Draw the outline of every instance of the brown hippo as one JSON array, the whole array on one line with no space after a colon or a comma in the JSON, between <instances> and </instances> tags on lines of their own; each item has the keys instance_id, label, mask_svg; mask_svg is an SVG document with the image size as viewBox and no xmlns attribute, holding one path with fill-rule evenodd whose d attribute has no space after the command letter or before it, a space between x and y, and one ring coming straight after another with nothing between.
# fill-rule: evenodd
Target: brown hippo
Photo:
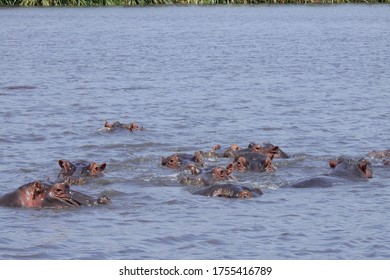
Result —
<instances>
[{"instance_id":1,"label":"brown hippo","mask_svg":"<svg viewBox=\"0 0 390 280\"><path fill-rule=\"evenodd\" d=\"M193 176L189 176L183 177L180 181L180 183L187 185L202 186L209 186L215 183L223 181L235 180L231 175L232 170L228 168L224 168L219 166L211 168L210 168L201 172L200 174Z\"/></svg>"},{"instance_id":2,"label":"brown hippo","mask_svg":"<svg viewBox=\"0 0 390 280\"><path fill-rule=\"evenodd\" d=\"M285 185L284 187L302 188L317 187L330 187L339 184L346 184L351 182L368 181L368 179L372 178L372 170L370 166L370 162L364 159L357 160L344 158L339 158L336 160L330 160L329 163L330 167L332 168L329 174L321 175L305 179L299 180L293 183Z\"/></svg>"},{"instance_id":3,"label":"brown hippo","mask_svg":"<svg viewBox=\"0 0 390 280\"><path fill-rule=\"evenodd\" d=\"M232 168L240 172L248 171L263 172L271 172L276 170L276 168L272 163L272 158L269 157L262 154L252 153L244 153L241 155L236 157L231 165L229 165L231 169Z\"/></svg>"},{"instance_id":4,"label":"brown hippo","mask_svg":"<svg viewBox=\"0 0 390 280\"><path fill-rule=\"evenodd\" d=\"M244 199L260 196L264 193L259 189L255 189L239 185L228 183L226 184L217 184L203 188L194 192L194 194L212 197L236 198L239 198Z\"/></svg>"},{"instance_id":5,"label":"brown hippo","mask_svg":"<svg viewBox=\"0 0 390 280\"><path fill-rule=\"evenodd\" d=\"M104 127L109 131L114 131L120 129L126 129L132 132L135 131L142 131L143 129L143 127L138 125L136 122L133 122L129 124L125 124L118 121L112 122L114 123L105 122Z\"/></svg>"},{"instance_id":6,"label":"brown hippo","mask_svg":"<svg viewBox=\"0 0 390 280\"><path fill-rule=\"evenodd\" d=\"M106 163L98 164L94 162L81 161L71 162L67 160L63 159L58 161L61 168L58 178L68 181L68 183L77 184L82 184L86 183L88 177L96 177L100 175L104 171L106 167Z\"/></svg>"},{"instance_id":7,"label":"brown hippo","mask_svg":"<svg viewBox=\"0 0 390 280\"><path fill-rule=\"evenodd\" d=\"M38 181L34 181L20 187L16 190L0 197L0 206L34 208L59 208L72 207L84 205L90 206L100 204L109 204L111 201L109 197L105 196L95 199L89 196L70 189L68 183L46 183Z\"/></svg>"},{"instance_id":8,"label":"brown hippo","mask_svg":"<svg viewBox=\"0 0 390 280\"><path fill-rule=\"evenodd\" d=\"M194 155L185 153L176 153L171 155L167 157L162 157L162 161L161 162L162 166L165 166L172 169L178 169L183 170L188 168L190 164L195 164L195 165L200 167L204 165L203 161L202 160L202 156L200 152L195 152Z\"/></svg>"}]
</instances>

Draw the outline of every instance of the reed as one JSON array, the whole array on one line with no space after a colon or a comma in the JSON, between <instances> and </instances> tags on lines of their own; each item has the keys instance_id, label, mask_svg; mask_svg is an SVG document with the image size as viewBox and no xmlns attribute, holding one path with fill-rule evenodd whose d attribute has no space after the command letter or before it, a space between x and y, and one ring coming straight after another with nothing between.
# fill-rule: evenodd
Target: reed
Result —
<instances>
[{"instance_id":1,"label":"reed","mask_svg":"<svg viewBox=\"0 0 390 280\"><path fill-rule=\"evenodd\" d=\"M319 4L364 3L390 3L390 0L0 0L0 6L140 6L163 5L241 5L252 4L250 5L259 4Z\"/></svg>"}]
</instances>

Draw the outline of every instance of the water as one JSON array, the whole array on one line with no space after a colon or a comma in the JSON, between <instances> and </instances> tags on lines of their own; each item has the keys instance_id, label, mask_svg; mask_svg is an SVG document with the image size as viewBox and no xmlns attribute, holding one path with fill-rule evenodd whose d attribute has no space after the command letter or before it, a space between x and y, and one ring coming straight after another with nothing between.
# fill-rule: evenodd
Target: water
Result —
<instances>
[{"instance_id":1,"label":"water","mask_svg":"<svg viewBox=\"0 0 390 280\"><path fill-rule=\"evenodd\" d=\"M370 182L324 189L282 189L281 185L305 177L328 172L328 160L343 155L355 158L366 157L369 151L389 148L390 132L388 128L390 82L390 9L389 5L262 6L113 8L36 8L0 9L0 73L0 119L0 193L5 193L33 180L55 179L59 171L58 159L85 160L108 163L104 176L83 186L71 187L93 196L108 194L114 202L109 206L57 210L0 208L0 259L386 259L390 258L389 213L390 209L389 168L383 166L380 160L372 160L374 177ZM226 146L235 143L244 146L253 141L259 143L267 141L279 146L290 155L290 159L274 161L279 170L275 173L238 175L240 182L264 189L263 197L246 200L232 200L191 195L190 188L178 183L178 173L161 166L161 158L176 152L207 150L217 143ZM102 129L104 121L136 122L145 127L143 132L106 133ZM215 160L212 164L226 165L227 160Z\"/></svg>"}]
</instances>

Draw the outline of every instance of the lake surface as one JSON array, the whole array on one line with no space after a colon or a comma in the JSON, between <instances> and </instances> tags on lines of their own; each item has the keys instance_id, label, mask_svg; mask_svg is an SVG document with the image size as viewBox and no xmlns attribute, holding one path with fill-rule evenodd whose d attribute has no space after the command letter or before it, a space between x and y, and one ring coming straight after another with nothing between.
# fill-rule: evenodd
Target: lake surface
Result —
<instances>
[{"instance_id":1,"label":"lake surface","mask_svg":"<svg viewBox=\"0 0 390 280\"><path fill-rule=\"evenodd\" d=\"M327 188L292 189L280 187L301 178L329 172L328 161L342 155L353 158L367 157L370 150L390 149L390 5L266 6L261 6L104 8L0 8L0 121L0 194L4 194L34 180L55 180L60 170L58 159L83 160L108 163L104 176L72 188L95 197L105 194L111 197L112 205L58 210L40 209L0 208L0 259L390 259L390 166L384 166L380 159L372 159L373 177L371 181ZM273 173L249 173L236 175L240 183L263 190L264 196L243 200L205 197L192 194L193 187L179 184L180 172L161 166L161 158L177 152L190 153L200 150L207 151L216 143L224 147L236 143L244 148L251 142L270 142L282 148L291 158L272 160L279 170ZM121 131L109 133L103 129L105 121L138 122L146 130L135 132ZM208 165L226 165L230 159L205 160Z\"/></svg>"}]
</instances>

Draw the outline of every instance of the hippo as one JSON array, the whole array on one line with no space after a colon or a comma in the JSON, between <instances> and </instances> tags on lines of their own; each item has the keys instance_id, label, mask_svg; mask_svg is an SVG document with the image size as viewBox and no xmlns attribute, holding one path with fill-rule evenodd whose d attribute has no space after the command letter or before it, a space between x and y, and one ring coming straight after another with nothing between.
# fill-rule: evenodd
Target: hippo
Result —
<instances>
[{"instance_id":1,"label":"hippo","mask_svg":"<svg viewBox=\"0 0 390 280\"><path fill-rule=\"evenodd\" d=\"M137 122L133 122L129 124L125 124L118 121L112 122L114 123L105 122L104 127L109 131L113 131L121 129L125 129L131 131L131 132L136 131L142 131L144 128L136 123Z\"/></svg>"},{"instance_id":2,"label":"hippo","mask_svg":"<svg viewBox=\"0 0 390 280\"><path fill-rule=\"evenodd\" d=\"M276 171L276 167L272 164L272 158L269 157L262 154L252 153L243 153L242 155L238 156L236 156L232 163L228 166L231 168L240 172L248 171L263 172L269 172Z\"/></svg>"},{"instance_id":3,"label":"hippo","mask_svg":"<svg viewBox=\"0 0 390 280\"><path fill-rule=\"evenodd\" d=\"M377 150L371 151L368 155L369 157L374 158L382 159L383 165L387 165L386 166L390 165L390 149L386 149L388 150L384 150L376 151Z\"/></svg>"},{"instance_id":4,"label":"hippo","mask_svg":"<svg viewBox=\"0 0 390 280\"><path fill-rule=\"evenodd\" d=\"M68 181L68 183L76 184L80 185L86 183L88 177L97 177L102 174L106 167L106 163L99 164L94 162L88 162L83 160L74 162L73 163L65 159L61 159L58 163L61 168L58 178L63 180Z\"/></svg>"},{"instance_id":5,"label":"hippo","mask_svg":"<svg viewBox=\"0 0 390 280\"><path fill-rule=\"evenodd\" d=\"M246 153L257 153L262 154L268 156L272 159L278 152L279 148L278 146L274 146L267 148L264 147L259 144L251 143L250 143L247 148L233 150L233 149L228 151L224 153L224 157L236 157Z\"/></svg>"},{"instance_id":6,"label":"hippo","mask_svg":"<svg viewBox=\"0 0 390 280\"><path fill-rule=\"evenodd\" d=\"M221 147L218 143L211 148L211 150L207 151L199 151L199 153L203 156L201 157L208 158L217 158L221 157L218 151L222 150L221 149Z\"/></svg>"},{"instance_id":7,"label":"hippo","mask_svg":"<svg viewBox=\"0 0 390 280\"><path fill-rule=\"evenodd\" d=\"M260 196L264 193L259 189L255 189L235 184L229 183L219 184L209 186L198 190L193 193L196 195L200 195L212 197L237 198L243 199L250 198Z\"/></svg>"},{"instance_id":8,"label":"hippo","mask_svg":"<svg viewBox=\"0 0 390 280\"><path fill-rule=\"evenodd\" d=\"M364 159L357 160L353 159L345 158L342 157L335 160L330 160L329 163L331 170L329 174L325 174L317 176L299 180L293 183L285 185L284 187L302 188L317 187L331 187L335 185L341 184L345 184L353 182L363 182L367 181L373 177L372 173L371 164L370 162Z\"/></svg>"},{"instance_id":9,"label":"hippo","mask_svg":"<svg viewBox=\"0 0 390 280\"><path fill-rule=\"evenodd\" d=\"M230 145L226 150L225 148L222 154L222 157L226 158L230 158L235 157L235 152L241 149L239 145L235 144Z\"/></svg>"},{"instance_id":10,"label":"hippo","mask_svg":"<svg viewBox=\"0 0 390 280\"><path fill-rule=\"evenodd\" d=\"M200 152L195 152L194 155L186 153L176 153L171 155L167 157L162 157L162 161L161 162L162 166L165 166L172 169L178 169L183 170L195 164L195 166L200 167L202 167L204 164L202 160L202 156Z\"/></svg>"},{"instance_id":11,"label":"hippo","mask_svg":"<svg viewBox=\"0 0 390 280\"><path fill-rule=\"evenodd\" d=\"M281 150L279 146L276 146L270 143L266 142L261 145L265 148L263 149L274 151L276 150L276 152L273 157L274 158L290 158L289 155L282 150ZM252 143L248 145L255 144L253 143Z\"/></svg>"},{"instance_id":12,"label":"hippo","mask_svg":"<svg viewBox=\"0 0 390 280\"><path fill-rule=\"evenodd\" d=\"M232 169L221 167L222 166L217 166L217 167L210 168L206 170L203 170L200 174L193 176L187 176L180 179L180 183L185 185L204 186L209 186L218 182L225 181L230 181L235 180L233 176L231 176Z\"/></svg>"},{"instance_id":13,"label":"hippo","mask_svg":"<svg viewBox=\"0 0 390 280\"><path fill-rule=\"evenodd\" d=\"M70 189L69 184L65 182L61 183L50 183L35 181L26 184L11 192L0 197L0 206L13 207L36 208L60 208L82 206L80 205L91 206L101 204L111 204L111 199L105 195L97 199L95 199L89 196Z\"/></svg>"},{"instance_id":14,"label":"hippo","mask_svg":"<svg viewBox=\"0 0 390 280\"><path fill-rule=\"evenodd\" d=\"M372 158L386 159L390 159L390 149L386 149L388 150L382 150L378 151L374 150L369 153L368 156Z\"/></svg>"}]
</instances>

